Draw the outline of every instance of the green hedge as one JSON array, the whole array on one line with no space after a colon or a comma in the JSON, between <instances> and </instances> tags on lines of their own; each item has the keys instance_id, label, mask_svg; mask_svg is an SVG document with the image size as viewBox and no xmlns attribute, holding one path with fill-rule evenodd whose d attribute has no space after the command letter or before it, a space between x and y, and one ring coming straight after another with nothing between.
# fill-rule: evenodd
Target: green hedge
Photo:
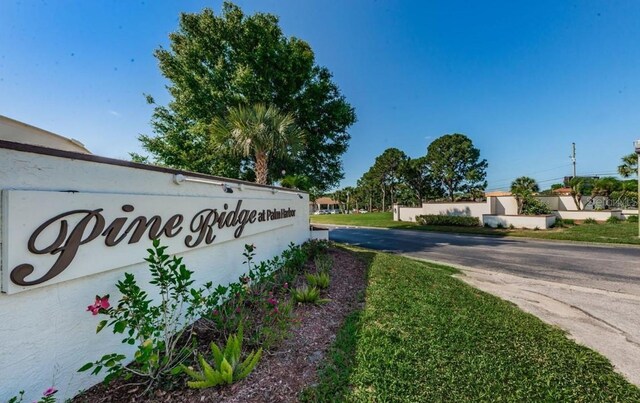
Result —
<instances>
[{"instance_id":1,"label":"green hedge","mask_svg":"<svg viewBox=\"0 0 640 403\"><path fill-rule=\"evenodd\" d=\"M416 217L416 222L421 225L433 225L456 226L462 226L467 227L480 226L480 221L478 217L460 216L438 215L420 215Z\"/></svg>"}]
</instances>

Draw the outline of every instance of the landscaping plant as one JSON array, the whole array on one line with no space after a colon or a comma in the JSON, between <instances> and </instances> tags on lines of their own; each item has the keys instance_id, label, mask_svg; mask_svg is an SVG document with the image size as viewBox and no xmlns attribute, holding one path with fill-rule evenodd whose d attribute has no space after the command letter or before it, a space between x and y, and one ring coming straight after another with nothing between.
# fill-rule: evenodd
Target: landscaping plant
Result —
<instances>
[{"instance_id":1,"label":"landscaping plant","mask_svg":"<svg viewBox=\"0 0 640 403\"><path fill-rule=\"evenodd\" d=\"M300 303L319 303L328 302L329 300L320 298L320 292L318 288L314 287L310 287L306 285L303 285L292 290L291 294L295 302Z\"/></svg>"},{"instance_id":2,"label":"landscaping plant","mask_svg":"<svg viewBox=\"0 0 640 403\"><path fill-rule=\"evenodd\" d=\"M583 223L586 224L597 224L597 221L593 218L588 218L586 219L585 219Z\"/></svg>"},{"instance_id":3,"label":"landscaping plant","mask_svg":"<svg viewBox=\"0 0 640 403\"><path fill-rule=\"evenodd\" d=\"M315 287L319 289L326 289L329 287L330 279L329 274L325 272L320 272L316 274L306 274L306 278L308 283L311 287Z\"/></svg>"},{"instance_id":4,"label":"landscaping plant","mask_svg":"<svg viewBox=\"0 0 640 403\"><path fill-rule=\"evenodd\" d=\"M480 221L478 217L460 216L438 215L432 215L428 214L426 215L420 215L416 216L416 222L421 225L434 225L457 226L465 226L470 227L481 226Z\"/></svg>"},{"instance_id":5,"label":"landscaping plant","mask_svg":"<svg viewBox=\"0 0 640 403\"><path fill-rule=\"evenodd\" d=\"M51 387L44 391L42 397L38 400L33 403L56 403L57 399L54 395L59 391L55 387ZM18 395L13 397L8 400L8 403L21 403L24 398L24 391L20 391Z\"/></svg>"},{"instance_id":6,"label":"landscaping plant","mask_svg":"<svg viewBox=\"0 0 640 403\"><path fill-rule=\"evenodd\" d=\"M122 295L115 307L111 306L108 295L101 297L97 296L95 303L86 309L94 315L104 315L109 317L98 324L97 333L106 327L110 327L114 334L124 334L123 343L137 346L133 364L128 366L124 365L125 355L115 353L105 355L97 361L88 363L81 367L78 371L86 371L93 368L92 374L99 374L103 369L107 372L105 383L121 376L127 379L134 375L141 377L147 385L147 390L163 377L179 372L180 364L191 355L192 336L191 331L192 325L207 306L203 297L203 289L193 289L192 271L188 270L179 257L170 258L166 252L167 246L160 246L159 240L155 239L146 261L148 261L152 280L149 282L157 288L158 296L155 300L139 286L133 274L125 273L125 278L115 285ZM218 301L219 295L213 292L213 300Z\"/></svg>"},{"instance_id":7,"label":"landscaping plant","mask_svg":"<svg viewBox=\"0 0 640 403\"><path fill-rule=\"evenodd\" d=\"M326 254L322 254L318 256L314 259L314 263L317 271L321 273L328 273L331 268L333 264L333 262L330 256Z\"/></svg>"},{"instance_id":8,"label":"landscaping plant","mask_svg":"<svg viewBox=\"0 0 640 403\"><path fill-rule=\"evenodd\" d=\"M237 335L231 335L227 340L226 345L223 350L212 342L210 346L213 357L213 365L209 364L201 354L198 355L198 359L202 372L197 372L191 368L182 364L181 369L194 380L186 382L189 387L198 389L211 387L224 384L231 384L245 378L255 367L261 358L262 350L252 351L242 362L241 359L243 334L241 325Z\"/></svg>"}]
</instances>

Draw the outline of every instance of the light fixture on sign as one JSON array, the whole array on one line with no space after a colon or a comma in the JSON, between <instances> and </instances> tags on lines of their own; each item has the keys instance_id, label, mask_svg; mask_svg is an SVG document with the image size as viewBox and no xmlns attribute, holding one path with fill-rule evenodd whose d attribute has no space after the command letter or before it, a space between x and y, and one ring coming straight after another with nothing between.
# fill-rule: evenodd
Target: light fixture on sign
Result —
<instances>
[{"instance_id":1,"label":"light fixture on sign","mask_svg":"<svg viewBox=\"0 0 640 403\"><path fill-rule=\"evenodd\" d=\"M223 184L222 187L224 192L227 193L233 193L233 189L227 184Z\"/></svg>"}]
</instances>

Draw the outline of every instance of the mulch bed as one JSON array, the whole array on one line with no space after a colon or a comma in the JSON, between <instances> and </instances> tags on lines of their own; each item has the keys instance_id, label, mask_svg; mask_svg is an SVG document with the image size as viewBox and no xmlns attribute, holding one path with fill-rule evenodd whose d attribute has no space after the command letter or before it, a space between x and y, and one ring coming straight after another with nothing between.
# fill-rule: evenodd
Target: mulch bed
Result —
<instances>
[{"instance_id":1,"label":"mulch bed","mask_svg":"<svg viewBox=\"0 0 640 403\"><path fill-rule=\"evenodd\" d=\"M169 391L157 390L150 396L139 396L140 388L125 385L115 381L108 389L102 385L95 386L73 400L76 402L108 403L115 402L152 402L156 403L173 402L289 402L298 401L298 395L307 387L314 384L316 380L316 370L322 361L327 350L334 340L340 326L347 315L360 307L359 296L366 286L366 265L353 254L340 249L330 248L329 253L333 260L330 287L322 298L329 298L330 302L318 305L298 305L295 309L295 320L287 338L276 348L269 352L264 352L263 357L254 371L245 380L226 387L195 390L187 388Z\"/></svg>"}]
</instances>

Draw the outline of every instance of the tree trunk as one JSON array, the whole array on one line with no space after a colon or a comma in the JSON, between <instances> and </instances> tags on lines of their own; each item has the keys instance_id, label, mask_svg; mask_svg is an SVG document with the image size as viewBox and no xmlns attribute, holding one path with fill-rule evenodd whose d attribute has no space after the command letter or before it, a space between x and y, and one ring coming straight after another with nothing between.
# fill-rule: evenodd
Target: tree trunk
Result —
<instances>
[{"instance_id":1,"label":"tree trunk","mask_svg":"<svg viewBox=\"0 0 640 403\"><path fill-rule=\"evenodd\" d=\"M262 152L256 152L255 158L256 158L255 168L256 182L258 184L267 185L268 163L268 159L266 153Z\"/></svg>"},{"instance_id":2,"label":"tree trunk","mask_svg":"<svg viewBox=\"0 0 640 403\"><path fill-rule=\"evenodd\" d=\"M383 212L387 211L385 209L386 206L385 203L386 195L386 191L384 187L382 187L382 212Z\"/></svg>"}]
</instances>

